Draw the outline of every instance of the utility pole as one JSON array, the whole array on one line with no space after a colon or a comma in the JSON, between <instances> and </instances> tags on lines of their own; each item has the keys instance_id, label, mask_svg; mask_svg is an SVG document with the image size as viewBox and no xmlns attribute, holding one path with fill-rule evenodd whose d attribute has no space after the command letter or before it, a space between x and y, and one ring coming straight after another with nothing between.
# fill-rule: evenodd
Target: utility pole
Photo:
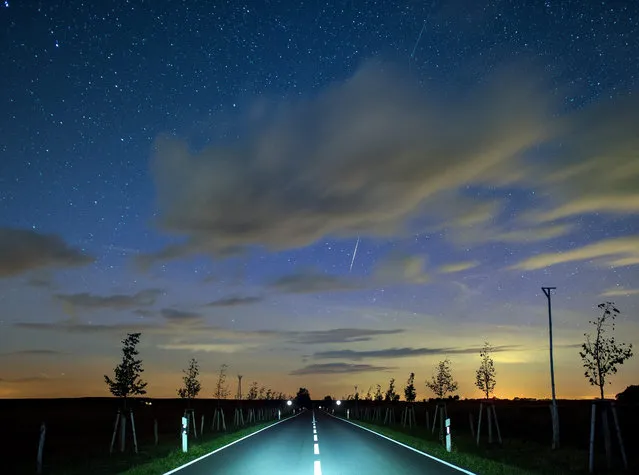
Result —
<instances>
[{"instance_id":1,"label":"utility pole","mask_svg":"<svg viewBox=\"0 0 639 475\"><path fill-rule=\"evenodd\" d=\"M552 448L553 450L558 449L560 444L559 431L558 409L557 408L555 386L554 370L553 351L552 319L551 302L551 294L552 290L556 290L556 287L542 287L542 290L547 297L548 305L549 329L550 364L552 399L552 404L551 408L552 416L552 425L553 431Z\"/></svg>"}]
</instances>

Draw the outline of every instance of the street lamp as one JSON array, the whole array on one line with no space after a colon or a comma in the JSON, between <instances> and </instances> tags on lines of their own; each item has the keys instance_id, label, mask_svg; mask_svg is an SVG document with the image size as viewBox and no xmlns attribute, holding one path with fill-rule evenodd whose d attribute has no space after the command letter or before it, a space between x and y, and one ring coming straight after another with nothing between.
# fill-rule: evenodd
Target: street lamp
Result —
<instances>
[{"instance_id":1,"label":"street lamp","mask_svg":"<svg viewBox=\"0 0 639 475\"><path fill-rule=\"evenodd\" d=\"M290 400L288 400L286 404L288 405L286 406L290 406L292 405L292 401Z\"/></svg>"}]
</instances>

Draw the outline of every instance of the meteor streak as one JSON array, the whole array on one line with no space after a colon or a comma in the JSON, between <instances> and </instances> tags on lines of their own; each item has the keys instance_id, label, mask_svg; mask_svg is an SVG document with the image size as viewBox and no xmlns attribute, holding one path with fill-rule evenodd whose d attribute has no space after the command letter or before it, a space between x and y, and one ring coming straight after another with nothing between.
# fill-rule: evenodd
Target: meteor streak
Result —
<instances>
[{"instance_id":1,"label":"meteor streak","mask_svg":"<svg viewBox=\"0 0 639 475\"><path fill-rule=\"evenodd\" d=\"M350 266L349 272L351 272L353 267L353 266L357 251L360 240L360 237L358 236L356 244L354 250Z\"/></svg>"}]
</instances>

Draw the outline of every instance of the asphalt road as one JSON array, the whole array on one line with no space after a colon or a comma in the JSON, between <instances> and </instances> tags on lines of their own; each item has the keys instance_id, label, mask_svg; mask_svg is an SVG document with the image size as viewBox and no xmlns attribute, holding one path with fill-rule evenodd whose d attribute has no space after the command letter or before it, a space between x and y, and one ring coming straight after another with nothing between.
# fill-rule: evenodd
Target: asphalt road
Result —
<instances>
[{"instance_id":1,"label":"asphalt road","mask_svg":"<svg viewBox=\"0 0 639 475\"><path fill-rule=\"evenodd\" d=\"M439 475L457 475L470 472L463 472L338 419L319 411L308 411L246 439L175 472L176 475L212 475L216 474L235 475L259 474L290 475L349 475L362 474L369 475L384 474L401 475L416 474Z\"/></svg>"}]
</instances>

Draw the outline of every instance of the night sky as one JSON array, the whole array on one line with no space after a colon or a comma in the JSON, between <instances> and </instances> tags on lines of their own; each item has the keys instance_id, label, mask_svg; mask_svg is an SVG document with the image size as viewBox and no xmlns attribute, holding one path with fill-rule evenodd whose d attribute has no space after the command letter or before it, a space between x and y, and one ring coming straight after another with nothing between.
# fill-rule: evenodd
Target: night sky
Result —
<instances>
[{"instance_id":1,"label":"night sky","mask_svg":"<svg viewBox=\"0 0 639 475\"><path fill-rule=\"evenodd\" d=\"M217 367L228 362L232 381L237 373L288 394L307 386L314 397L344 395L396 377L401 389L410 372L415 371L419 398L431 396L423 386L439 359L450 358L462 397L480 396L473 383L483 341L496 345L497 397L549 397L547 301L540 286L558 286L553 298L557 392L559 398L596 397L583 375L578 349L601 301L613 300L620 309L616 337L628 343L639 343L639 5L629 1L297 1L234 2L161 0L104 2L0 1L0 397L107 396L102 374L111 372L120 357L120 341L129 331L142 331L141 354L151 397L173 397L189 358L197 357L204 373L202 396L211 396ZM632 359L614 376L609 395L638 382L639 358Z\"/></svg>"}]
</instances>

